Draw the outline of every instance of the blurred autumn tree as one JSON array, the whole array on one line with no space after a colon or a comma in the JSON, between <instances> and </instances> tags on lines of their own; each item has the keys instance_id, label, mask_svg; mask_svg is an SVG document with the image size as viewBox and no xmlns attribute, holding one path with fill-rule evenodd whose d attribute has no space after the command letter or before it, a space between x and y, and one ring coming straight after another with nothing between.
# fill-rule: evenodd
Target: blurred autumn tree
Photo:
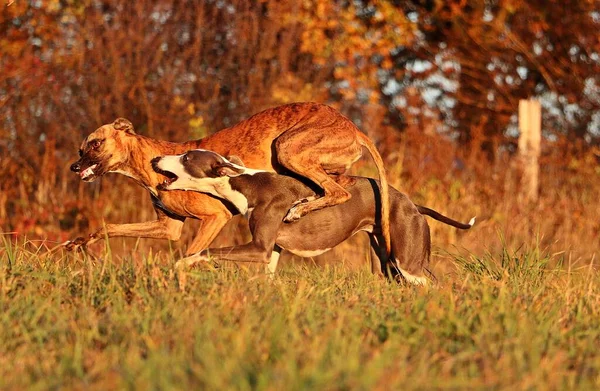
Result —
<instances>
[{"instance_id":1,"label":"blurred autumn tree","mask_svg":"<svg viewBox=\"0 0 600 391\"><path fill-rule=\"evenodd\" d=\"M596 0L527 1L519 0L468 1L464 0L293 0L207 0L203 1L143 0L128 2L113 0L17 0L9 6L2 4L0 19L0 183L0 226L15 229L14 216L37 216L50 204L60 216L68 191L77 187L77 179L66 170L83 136L120 115L131 119L140 133L177 141L196 138L230 125L266 107L298 100L315 100L335 105L379 142L386 155L398 149L399 134L407 131L409 141L445 133L458 143L447 147L486 152L492 160L498 152L514 145L517 105L520 98L539 97L545 109L544 128L549 141L563 137L590 145L600 142L600 6ZM78 197L90 197L94 187L86 186ZM420 163L423 153L414 156ZM447 152L441 158L452 159Z\"/></svg>"},{"instance_id":2,"label":"blurred autumn tree","mask_svg":"<svg viewBox=\"0 0 600 391\"><path fill-rule=\"evenodd\" d=\"M422 115L419 126L426 129L429 121L439 125L439 130L451 130L464 145L474 138L492 153L514 133L516 122L515 114L519 99L535 97L540 98L546 110L545 127L546 132L598 144L600 133L600 3L594 0L536 1L504 0L474 2L463 0L392 1L374 0L331 2L314 0L304 2L302 18L305 22L302 50L312 54L318 63L333 67L331 92L340 92L342 100L363 104L367 102L383 102L387 107L390 121L397 129L410 125L405 121L416 113Z\"/></svg>"},{"instance_id":3,"label":"blurred autumn tree","mask_svg":"<svg viewBox=\"0 0 600 391\"><path fill-rule=\"evenodd\" d=\"M404 10L419 23L419 31L424 32L422 44L416 52L421 59L441 58L456 85L443 93L444 97L452 97L456 103L451 112L452 126L457 129L461 140L466 142L472 139L475 132L496 139L495 147L516 124L515 110L519 99L538 97L545 108L544 129L548 134L565 135L572 139L578 138L597 144L599 140L600 75L600 4L595 0L527 1L511 0L492 0L477 2L461 0L446 1L422 1L404 2Z\"/></svg>"}]
</instances>

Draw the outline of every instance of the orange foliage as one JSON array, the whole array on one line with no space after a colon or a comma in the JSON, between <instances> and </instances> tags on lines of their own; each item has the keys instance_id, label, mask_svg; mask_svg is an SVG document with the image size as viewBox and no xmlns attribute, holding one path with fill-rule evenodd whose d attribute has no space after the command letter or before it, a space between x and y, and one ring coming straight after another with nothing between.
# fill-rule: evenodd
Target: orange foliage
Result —
<instances>
[{"instance_id":1,"label":"orange foliage","mask_svg":"<svg viewBox=\"0 0 600 391\"><path fill-rule=\"evenodd\" d=\"M32 2L18 0L2 8L0 15L0 225L3 232L61 241L107 222L135 222L154 218L148 195L124 178L109 176L94 185L84 184L67 170L84 135L119 116L130 118L140 134L176 141L201 137L232 124L264 108L294 101L320 101L336 106L373 138L387 161L392 181L416 200L458 218L482 217L474 230L464 235L432 223L434 243L463 243L476 252L498 245L496 230L515 243L527 241L540 232L546 244L588 255L597 252L600 190L597 156L590 147L599 142L589 125L599 110L598 85L600 43L593 15L594 1L567 0L559 2L504 0L495 2L366 0L362 1L280 0L208 2L88 0ZM544 121L545 138L543 146L540 202L536 205L523 204L519 198L519 171L512 166L515 136L505 132L514 122L518 99L538 94L549 99ZM142 246L167 247L155 241L142 241ZM385 81L397 86L385 92ZM440 92L437 98L426 99L432 92ZM370 173L365 165L359 172Z\"/></svg>"},{"instance_id":2,"label":"orange foliage","mask_svg":"<svg viewBox=\"0 0 600 391\"><path fill-rule=\"evenodd\" d=\"M353 3L345 5L325 0L307 0L302 2L301 10L287 15L286 19L291 22L300 22L304 28L301 38L300 50L311 55L315 64L322 66L333 64L333 79L344 83L338 88L344 99L355 100L357 91L366 90L371 103L378 102L380 93L377 72L379 68L390 69L394 66L391 58L394 50L399 47L411 45L415 38L415 24L410 22L401 11L386 0L375 0L372 5L375 10L372 15L367 17L359 15L359 11Z\"/></svg>"}]
</instances>

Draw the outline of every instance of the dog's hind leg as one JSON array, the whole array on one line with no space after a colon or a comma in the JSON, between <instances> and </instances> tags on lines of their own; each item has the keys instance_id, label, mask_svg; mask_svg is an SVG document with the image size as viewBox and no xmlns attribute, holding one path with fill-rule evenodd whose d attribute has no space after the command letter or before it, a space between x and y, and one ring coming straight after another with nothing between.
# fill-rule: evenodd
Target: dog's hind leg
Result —
<instances>
[{"instance_id":1,"label":"dog's hind leg","mask_svg":"<svg viewBox=\"0 0 600 391\"><path fill-rule=\"evenodd\" d=\"M202 252L200 256L208 256L217 259L238 262L263 263L267 266L270 262L270 257L276 246L275 242L278 230L281 223L281 215L275 214L270 215L266 213L266 208L285 210L275 202L268 205L261 210L261 207L256 207L250 218L249 224L253 239L248 243L243 245L218 248L210 248ZM276 268L277 261L275 258L272 263L273 268ZM258 220L257 216L261 216L260 221Z\"/></svg>"},{"instance_id":2,"label":"dog's hind leg","mask_svg":"<svg viewBox=\"0 0 600 391\"><path fill-rule=\"evenodd\" d=\"M201 254L203 253L199 253L188 256L187 256L181 259L175 263L175 269L178 270L182 268L189 267L195 264L200 262L204 262L206 263L210 260L208 256Z\"/></svg>"},{"instance_id":3,"label":"dog's hind leg","mask_svg":"<svg viewBox=\"0 0 600 391\"><path fill-rule=\"evenodd\" d=\"M311 211L340 204L350 199L351 195L342 185L347 182L344 178L340 178L341 185L336 181L336 177L344 174L362 155L362 147L357 141L354 129L346 128L347 122L341 124L332 123L325 126L311 123L286 132L278 138L275 144L278 162L287 169L310 180L323 189L324 194L321 198L294 206L283 220L289 222L297 220Z\"/></svg>"},{"instance_id":4,"label":"dog's hind leg","mask_svg":"<svg viewBox=\"0 0 600 391\"><path fill-rule=\"evenodd\" d=\"M202 252L199 256L211 258L217 260L229 261L245 263L262 263L266 265L270 265L270 259L272 250L268 251L261 246L257 246L253 241L244 245L218 248L210 248Z\"/></svg>"},{"instance_id":5,"label":"dog's hind leg","mask_svg":"<svg viewBox=\"0 0 600 391\"><path fill-rule=\"evenodd\" d=\"M313 181L323 188L324 194L323 196L312 201L300 203L290 208L289 213L285 216L284 221L289 222L295 221L312 211L321 209L326 207L340 204L348 200L351 196L349 192L341 186L320 167L315 167L314 170L309 173L298 173Z\"/></svg>"},{"instance_id":6,"label":"dog's hind leg","mask_svg":"<svg viewBox=\"0 0 600 391\"><path fill-rule=\"evenodd\" d=\"M397 247L392 255L392 260L386 255L385 247L380 244L385 242L381 235L369 234L371 249L371 271L376 274L390 278L397 281L405 281L412 285L428 285L429 281L424 275L415 275L404 269L400 266L404 263L401 260L396 259L396 254L403 256L402 252L397 249Z\"/></svg>"},{"instance_id":7,"label":"dog's hind leg","mask_svg":"<svg viewBox=\"0 0 600 391\"><path fill-rule=\"evenodd\" d=\"M405 215L402 219L395 219L396 223L392 227L392 231L394 240L392 243L393 255L393 259L398 275L395 275L396 280L408 282L413 285L419 285L424 286L429 285L430 281L425 274L429 265L430 259L430 248L431 248L429 227L424 216L417 214Z\"/></svg>"},{"instance_id":8,"label":"dog's hind leg","mask_svg":"<svg viewBox=\"0 0 600 391\"><path fill-rule=\"evenodd\" d=\"M279 246L275 246L271 254L270 261L266 267L266 272L269 276L270 278L274 278L275 273L276 271L280 256L282 250Z\"/></svg>"},{"instance_id":9,"label":"dog's hind leg","mask_svg":"<svg viewBox=\"0 0 600 391\"><path fill-rule=\"evenodd\" d=\"M383 238L379 235L369 233L370 247L370 259L371 271L372 273L381 277L387 277L391 271L388 271L388 263L389 259L386 253L385 248L380 245L380 243L383 243Z\"/></svg>"},{"instance_id":10,"label":"dog's hind leg","mask_svg":"<svg viewBox=\"0 0 600 391\"><path fill-rule=\"evenodd\" d=\"M400 269L400 273L399 277L401 276L402 280L406 281L412 285L421 286L428 286L429 284L429 280L424 275L420 276L417 276L413 275L402 269Z\"/></svg>"}]
</instances>

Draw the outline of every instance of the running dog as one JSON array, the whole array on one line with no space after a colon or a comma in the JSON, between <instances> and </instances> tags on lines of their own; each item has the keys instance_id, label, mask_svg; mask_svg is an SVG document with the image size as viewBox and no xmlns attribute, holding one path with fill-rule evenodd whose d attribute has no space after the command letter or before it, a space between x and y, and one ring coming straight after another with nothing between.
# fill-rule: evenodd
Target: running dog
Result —
<instances>
[{"instance_id":1,"label":"running dog","mask_svg":"<svg viewBox=\"0 0 600 391\"><path fill-rule=\"evenodd\" d=\"M347 202L315 211L294 222L287 223L283 220L288 210L297 205L299 199L309 200L315 197L314 190L310 186L295 178L261 170L249 169L212 151L202 150L193 150L183 154L158 157L151 162L156 171L171 178L160 186L161 190L189 190L206 193L231 203L240 214L250 213L249 223L253 241L244 245L220 248L212 248L182 259L177 266L188 265L213 257L239 262L259 262L267 264L268 273L274 273L282 249L303 257L315 256L325 252L362 230L370 235L372 259L378 258L380 267L376 268L372 262L372 272L385 273L388 263L382 233L381 217L378 206L382 184L372 179L352 176L352 184L346 188L352 196ZM392 265L401 278L413 284L422 285L428 283L425 273L429 264L430 252L430 231L424 215L461 229L470 229L474 223L474 218L467 224L460 223L442 215L431 209L413 204L407 197L390 186L391 252Z\"/></svg>"},{"instance_id":2,"label":"running dog","mask_svg":"<svg viewBox=\"0 0 600 391\"><path fill-rule=\"evenodd\" d=\"M84 181L91 182L107 173L118 173L129 177L149 192L158 217L155 221L130 224L108 224L85 238L81 237L63 244L70 250L107 237L123 236L179 240L185 218L196 218L202 222L197 234L186 253L193 254L207 248L222 228L232 216L232 211L220 201L204 194L191 192L161 191L159 186L166 178L152 169L150 161L154 156L180 154L192 149L203 148L213 150L224 156L237 155L250 167L270 171L289 172L308 179L318 187L320 197L297 204L286 213L285 221L294 221L310 212L346 202L351 198L351 194L346 188L354 181L344 174L362 155L362 146L368 150L377 166L381 182L387 184L383 162L373 143L347 118L331 107L316 103L294 103L265 110L229 128L224 129L203 139L181 143L174 143L152 139L136 134L130 121L120 118L95 130L82 143L79 152L80 158L69 167ZM389 238L389 197L385 185L381 197L383 237Z\"/></svg>"}]
</instances>

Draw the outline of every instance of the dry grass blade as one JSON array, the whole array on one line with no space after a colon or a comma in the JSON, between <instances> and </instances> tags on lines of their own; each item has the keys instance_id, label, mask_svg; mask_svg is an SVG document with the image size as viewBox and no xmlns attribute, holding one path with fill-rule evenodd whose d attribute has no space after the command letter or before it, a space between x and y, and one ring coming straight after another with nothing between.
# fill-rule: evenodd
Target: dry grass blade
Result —
<instances>
[{"instance_id":1,"label":"dry grass blade","mask_svg":"<svg viewBox=\"0 0 600 391\"><path fill-rule=\"evenodd\" d=\"M0 389L44 388L191 388L214 389L458 389L491 388L498 389L551 388L594 389L599 386L600 358L596 347L600 339L600 293L598 276L587 269L575 272L559 268L561 259L548 255L535 244L467 258L447 253L445 262L455 262L458 268L453 278L442 277L437 289L416 289L382 281L364 271L352 272L343 267L286 266L273 282L261 271L246 268L192 269L183 274L175 272L172 257L137 254L114 260L108 247L101 266L84 258L58 258L53 262L41 261L39 251L28 251L27 245L5 241L0 257Z\"/></svg>"}]
</instances>

